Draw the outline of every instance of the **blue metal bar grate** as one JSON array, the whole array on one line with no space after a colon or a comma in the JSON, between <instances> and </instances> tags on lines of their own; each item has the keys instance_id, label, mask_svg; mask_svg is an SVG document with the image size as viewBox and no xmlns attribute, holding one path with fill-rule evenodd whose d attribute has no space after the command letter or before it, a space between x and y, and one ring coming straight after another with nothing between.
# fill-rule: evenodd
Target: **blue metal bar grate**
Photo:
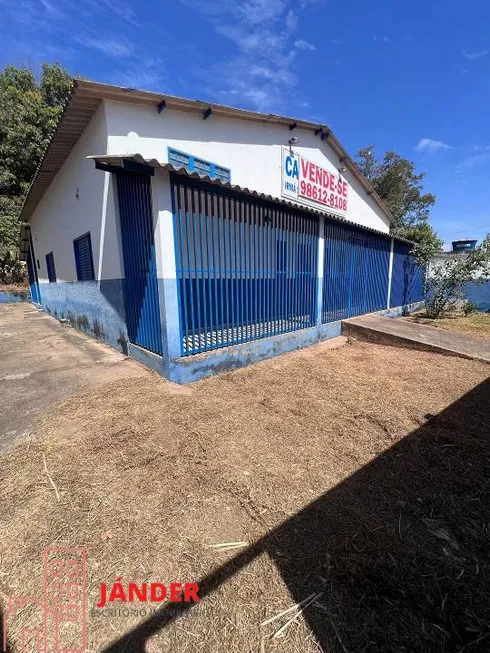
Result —
<instances>
[{"instance_id":1,"label":"blue metal bar grate","mask_svg":"<svg viewBox=\"0 0 490 653\"><path fill-rule=\"evenodd\" d=\"M162 354L162 329L159 305L157 272L152 209L150 177L121 171L117 175L117 185L125 275L123 283L126 323L130 342L160 355Z\"/></svg>"},{"instance_id":2,"label":"blue metal bar grate","mask_svg":"<svg viewBox=\"0 0 490 653\"><path fill-rule=\"evenodd\" d=\"M326 323L336 321L386 308L388 285L389 264L391 239L373 234L326 219L325 224L324 255L322 323Z\"/></svg>"},{"instance_id":3,"label":"blue metal bar grate","mask_svg":"<svg viewBox=\"0 0 490 653\"><path fill-rule=\"evenodd\" d=\"M316 217L275 204L261 201L204 183L172 175L172 192L176 237L177 271L180 304L181 352L184 356L309 327L315 325L318 224Z\"/></svg>"},{"instance_id":4,"label":"blue metal bar grate","mask_svg":"<svg viewBox=\"0 0 490 653\"><path fill-rule=\"evenodd\" d=\"M394 245L392 279L392 284L390 298L390 307L404 306L423 300L423 286L424 276L423 269L417 264L415 259L410 253L411 245L402 242L396 241Z\"/></svg>"}]
</instances>

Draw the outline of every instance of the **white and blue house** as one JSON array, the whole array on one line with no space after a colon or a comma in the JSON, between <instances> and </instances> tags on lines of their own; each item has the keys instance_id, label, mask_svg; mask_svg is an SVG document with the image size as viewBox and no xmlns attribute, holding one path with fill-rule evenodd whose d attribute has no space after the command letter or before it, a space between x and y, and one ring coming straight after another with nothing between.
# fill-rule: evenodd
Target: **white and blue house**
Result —
<instances>
[{"instance_id":1,"label":"white and blue house","mask_svg":"<svg viewBox=\"0 0 490 653\"><path fill-rule=\"evenodd\" d=\"M341 320L368 312L397 312L422 300L422 273L410 254L410 243L390 237L391 215L327 126L274 115L256 113L208 103L78 80L35 176L22 211L23 228L21 248L27 261L32 300L45 310L138 359L171 380L183 383L339 335Z\"/></svg>"}]
</instances>

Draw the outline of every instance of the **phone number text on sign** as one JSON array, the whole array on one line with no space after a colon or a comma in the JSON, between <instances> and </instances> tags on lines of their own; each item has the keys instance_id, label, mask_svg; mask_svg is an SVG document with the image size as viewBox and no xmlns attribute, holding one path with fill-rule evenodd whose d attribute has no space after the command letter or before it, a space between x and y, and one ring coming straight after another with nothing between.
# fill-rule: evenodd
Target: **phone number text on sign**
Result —
<instances>
[{"instance_id":1,"label":"phone number text on sign","mask_svg":"<svg viewBox=\"0 0 490 653\"><path fill-rule=\"evenodd\" d=\"M347 182L338 175L328 171L302 157L297 153L293 152L290 148L284 147L282 155L282 196L294 200L303 200L308 203L315 203L323 205L338 213L347 213L349 187Z\"/></svg>"},{"instance_id":2,"label":"phone number text on sign","mask_svg":"<svg viewBox=\"0 0 490 653\"><path fill-rule=\"evenodd\" d=\"M335 175L300 157L301 175L299 185L299 196L312 201L318 202L339 211L345 212L347 208L348 185L346 181Z\"/></svg>"}]
</instances>

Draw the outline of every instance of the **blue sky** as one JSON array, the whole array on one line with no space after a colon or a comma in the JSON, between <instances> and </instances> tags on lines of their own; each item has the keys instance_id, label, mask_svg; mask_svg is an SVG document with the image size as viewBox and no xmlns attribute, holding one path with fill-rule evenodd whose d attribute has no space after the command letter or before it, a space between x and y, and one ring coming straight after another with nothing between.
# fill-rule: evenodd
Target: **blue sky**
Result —
<instances>
[{"instance_id":1,"label":"blue sky","mask_svg":"<svg viewBox=\"0 0 490 653\"><path fill-rule=\"evenodd\" d=\"M1 66L8 63L25 64L38 70L40 62L59 60L71 72L95 80L309 119L330 125L351 155L363 146L373 144L379 154L391 148L416 162L418 170L427 172L426 189L438 196L431 221L447 243L454 238L483 237L490 227L490 1L481 0L464 3L454 0L373 0L369 3L357 0L142 0L0 0Z\"/></svg>"}]
</instances>

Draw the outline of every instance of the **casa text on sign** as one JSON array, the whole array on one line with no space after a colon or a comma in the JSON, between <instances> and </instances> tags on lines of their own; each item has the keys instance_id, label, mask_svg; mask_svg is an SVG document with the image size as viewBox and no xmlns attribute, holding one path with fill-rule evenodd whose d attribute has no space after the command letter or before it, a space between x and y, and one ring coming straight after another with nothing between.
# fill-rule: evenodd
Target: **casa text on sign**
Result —
<instances>
[{"instance_id":1,"label":"casa text on sign","mask_svg":"<svg viewBox=\"0 0 490 653\"><path fill-rule=\"evenodd\" d=\"M284 147L282 154L282 196L289 199L322 205L336 213L346 214L348 203L348 183L339 174L335 174L293 152L291 148Z\"/></svg>"}]
</instances>

